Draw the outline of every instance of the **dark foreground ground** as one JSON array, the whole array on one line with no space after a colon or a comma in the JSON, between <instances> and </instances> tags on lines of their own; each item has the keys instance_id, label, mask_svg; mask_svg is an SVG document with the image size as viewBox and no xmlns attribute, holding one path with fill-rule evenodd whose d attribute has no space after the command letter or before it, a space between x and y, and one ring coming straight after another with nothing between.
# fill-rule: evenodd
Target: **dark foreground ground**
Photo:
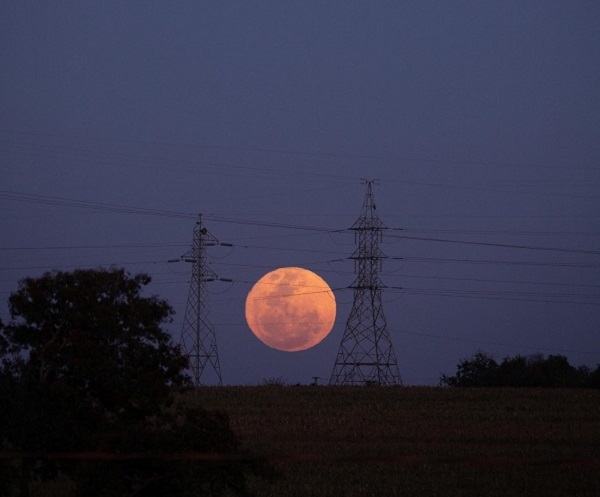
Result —
<instances>
[{"instance_id":1,"label":"dark foreground ground","mask_svg":"<svg viewBox=\"0 0 600 497\"><path fill-rule=\"evenodd\" d=\"M585 389L459 389L444 388L266 386L261 387L220 387L202 388L192 398L207 408L228 411L234 429L241 437L246 448L266 458L282 476L273 482L257 479L251 482L256 496L346 496L420 496L503 496L600 496L600 391Z\"/></svg>"}]
</instances>

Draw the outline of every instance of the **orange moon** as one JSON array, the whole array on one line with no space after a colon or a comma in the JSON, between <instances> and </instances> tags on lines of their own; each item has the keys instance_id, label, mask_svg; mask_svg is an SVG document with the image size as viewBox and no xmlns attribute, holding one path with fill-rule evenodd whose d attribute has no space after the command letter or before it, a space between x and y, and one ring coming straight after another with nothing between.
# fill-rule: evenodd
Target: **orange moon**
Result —
<instances>
[{"instance_id":1,"label":"orange moon","mask_svg":"<svg viewBox=\"0 0 600 497\"><path fill-rule=\"evenodd\" d=\"M318 275L306 269L295 267L283 267L268 273L256 282L246 298L245 311L246 320L252 332L267 346L283 351L301 351L315 346L329 334L333 326L336 314L336 304L334 295L327 283Z\"/></svg>"}]
</instances>

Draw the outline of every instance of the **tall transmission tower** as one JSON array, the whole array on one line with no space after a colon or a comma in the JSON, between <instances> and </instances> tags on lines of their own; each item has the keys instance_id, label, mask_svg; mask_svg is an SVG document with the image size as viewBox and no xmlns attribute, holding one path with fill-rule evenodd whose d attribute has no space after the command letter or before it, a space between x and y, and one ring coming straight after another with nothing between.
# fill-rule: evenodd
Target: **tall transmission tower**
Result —
<instances>
[{"instance_id":1,"label":"tall transmission tower","mask_svg":"<svg viewBox=\"0 0 600 497\"><path fill-rule=\"evenodd\" d=\"M181 337L181 345L184 353L187 357L195 386L199 386L202 375L207 365L211 366L214 371L219 385L222 385L222 380L215 331L210 321L207 282L219 280L215 272L207 264L207 247L219 244L218 240L203 226L201 216L199 214L193 233L193 242L191 250L182 256L181 260L192 263L192 274Z\"/></svg>"},{"instance_id":2,"label":"tall transmission tower","mask_svg":"<svg viewBox=\"0 0 600 497\"><path fill-rule=\"evenodd\" d=\"M358 243L358 247L350 258L354 260L357 277L350 287L354 294L353 306L350 312L330 380L330 385L360 385L364 384L401 385L402 382L388 329L382 303L382 284L379 278L379 272L382 268L382 259L387 258L379 247L383 232L387 228L378 217L372 189L374 180L365 180L367 189L360 216L350 229L355 231L355 239Z\"/></svg>"}]
</instances>

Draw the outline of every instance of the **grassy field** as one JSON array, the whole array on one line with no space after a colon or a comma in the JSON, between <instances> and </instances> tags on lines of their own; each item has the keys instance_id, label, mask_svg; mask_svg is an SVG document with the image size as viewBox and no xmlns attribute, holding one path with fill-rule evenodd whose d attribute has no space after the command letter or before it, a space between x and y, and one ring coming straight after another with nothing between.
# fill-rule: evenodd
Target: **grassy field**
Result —
<instances>
[{"instance_id":1,"label":"grassy field","mask_svg":"<svg viewBox=\"0 0 600 497\"><path fill-rule=\"evenodd\" d=\"M258 496L346 496L445 496L561 496L600 496L600 391L579 389L479 389L364 387L261 386L257 387L204 387L187 400L228 412L234 429L242 438L244 446L259 455L265 456L282 476L271 482L256 478L251 487Z\"/></svg>"}]
</instances>

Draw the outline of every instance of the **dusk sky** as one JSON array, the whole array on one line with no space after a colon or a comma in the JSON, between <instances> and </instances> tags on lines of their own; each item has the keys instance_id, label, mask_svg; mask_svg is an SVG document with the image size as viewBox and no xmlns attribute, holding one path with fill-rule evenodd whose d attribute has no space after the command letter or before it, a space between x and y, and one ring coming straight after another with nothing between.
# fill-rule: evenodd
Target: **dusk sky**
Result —
<instances>
[{"instance_id":1,"label":"dusk sky","mask_svg":"<svg viewBox=\"0 0 600 497\"><path fill-rule=\"evenodd\" d=\"M234 245L210 247L211 270L233 282L212 282L210 300L224 384L256 384L271 378L307 384L316 376L328 382L352 302L354 234L347 230L359 216L366 188L360 178L378 179L374 193L380 218L389 228L380 247L390 257L383 264L384 308L404 384L436 386L442 373L453 374L460 359L482 349L497 358L540 353L566 355L573 366L600 364L600 3L596 1L284 1L102 1L54 2L10 0L0 3L0 318L10 320L6 301L20 279L53 270L117 266L153 276L148 292L166 298L177 312L168 329L179 342L191 272L189 263L167 264L190 249L196 216L201 213L209 231L221 242ZM333 288L339 306L333 332L317 346L304 352L282 352L267 347L249 331L244 318L244 298L258 278L280 266L300 266L318 273Z\"/></svg>"}]
</instances>

